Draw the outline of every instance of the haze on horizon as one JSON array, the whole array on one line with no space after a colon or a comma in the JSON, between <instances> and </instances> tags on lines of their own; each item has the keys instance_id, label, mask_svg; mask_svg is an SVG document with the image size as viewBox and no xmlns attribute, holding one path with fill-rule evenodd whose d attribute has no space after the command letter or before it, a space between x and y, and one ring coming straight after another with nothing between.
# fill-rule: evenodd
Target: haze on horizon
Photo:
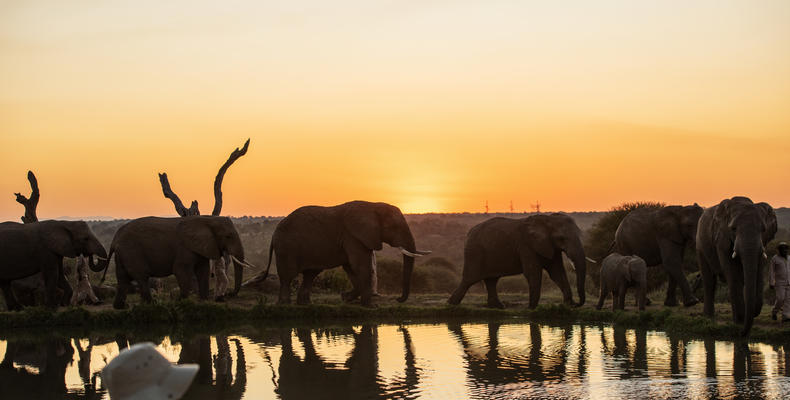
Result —
<instances>
[{"instance_id":1,"label":"haze on horizon","mask_svg":"<svg viewBox=\"0 0 790 400\"><path fill-rule=\"evenodd\" d=\"M249 153L232 166L224 180L224 215L284 215L303 204L331 205L355 199L391 202L407 212L481 212L487 200L492 211L525 210L538 199L546 210L605 210L624 201L648 200L709 206L735 194L788 207L790 166L790 1L631 2L447 1L371 2L367 1L211 2L177 0L168 2L10 1L0 5L0 220L18 221L23 212L12 193L28 194L27 169L36 172L41 189L38 217L175 215L171 202L163 197L156 172L167 172L174 190L186 203L197 198L204 213L213 207L212 183L218 168L233 149L251 137Z\"/></svg>"}]
</instances>

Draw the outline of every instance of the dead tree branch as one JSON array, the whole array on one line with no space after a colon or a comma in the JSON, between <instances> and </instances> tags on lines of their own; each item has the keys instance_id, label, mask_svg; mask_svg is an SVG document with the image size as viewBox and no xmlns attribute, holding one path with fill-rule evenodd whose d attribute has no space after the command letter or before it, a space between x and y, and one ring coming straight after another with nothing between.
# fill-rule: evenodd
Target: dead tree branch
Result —
<instances>
[{"instance_id":1,"label":"dead tree branch","mask_svg":"<svg viewBox=\"0 0 790 400\"><path fill-rule=\"evenodd\" d=\"M215 216L219 216L222 208L222 194L221 187L224 176L227 170L237 159L246 154L250 141L249 137L241 149L237 148L232 152L228 159L220 168L214 182L214 186L215 204L211 215Z\"/></svg>"},{"instance_id":2,"label":"dead tree branch","mask_svg":"<svg viewBox=\"0 0 790 400\"><path fill-rule=\"evenodd\" d=\"M19 193L15 193L16 201L23 205L25 209L25 213L22 219L23 223L29 223L38 221L36 210L40 195L37 179L32 171L29 171L27 176L32 190L29 199Z\"/></svg>"},{"instance_id":3,"label":"dead tree branch","mask_svg":"<svg viewBox=\"0 0 790 400\"><path fill-rule=\"evenodd\" d=\"M168 178L166 173L160 173L159 177L163 192L164 196L172 201L179 216L200 215L197 201L192 201L190 208L187 209L183 204L179 197L173 192L170 186Z\"/></svg>"}]
</instances>

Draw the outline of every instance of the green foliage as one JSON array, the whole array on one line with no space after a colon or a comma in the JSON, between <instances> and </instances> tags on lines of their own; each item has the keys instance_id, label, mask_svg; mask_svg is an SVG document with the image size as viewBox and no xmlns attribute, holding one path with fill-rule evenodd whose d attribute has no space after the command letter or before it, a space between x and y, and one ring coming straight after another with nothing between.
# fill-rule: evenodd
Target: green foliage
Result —
<instances>
[{"instance_id":1,"label":"green foliage","mask_svg":"<svg viewBox=\"0 0 790 400\"><path fill-rule=\"evenodd\" d=\"M586 255L594 260L598 261L598 264L588 264L588 275L597 288L600 283L600 261L608 255L615 238L615 232L624 218L632 211L638 209L659 209L665 206L665 203L655 202L635 202L633 203L624 203L613 208L599 219L586 233L584 246ZM666 280L664 271L659 268L650 268L648 272L648 282L662 282Z\"/></svg>"}]
</instances>

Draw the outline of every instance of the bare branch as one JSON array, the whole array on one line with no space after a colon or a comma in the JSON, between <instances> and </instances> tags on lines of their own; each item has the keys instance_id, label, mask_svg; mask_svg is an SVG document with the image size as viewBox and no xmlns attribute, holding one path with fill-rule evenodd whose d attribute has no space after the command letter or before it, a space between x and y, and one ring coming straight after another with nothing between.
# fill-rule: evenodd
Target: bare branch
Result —
<instances>
[{"instance_id":1,"label":"bare branch","mask_svg":"<svg viewBox=\"0 0 790 400\"><path fill-rule=\"evenodd\" d=\"M241 149L237 148L233 151L226 162L221 166L215 179L214 186L215 204L211 215L216 216L220 215L222 204L222 196L221 187L224 176L227 170L237 159L246 154L250 141L249 137Z\"/></svg>"},{"instance_id":2,"label":"bare branch","mask_svg":"<svg viewBox=\"0 0 790 400\"><path fill-rule=\"evenodd\" d=\"M172 190L170 186L168 178L166 173L160 173L159 177L163 192L164 196L172 201L175 207L177 214L183 217L190 215L199 215L198 205L197 201L193 201L189 209L185 207L180 199Z\"/></svg>"},{"instance_id":3,"label":"bare branch","mask_svg":"<svg viewBox=\"0 0 790 400\"><path fill-rule=\"evenodd\" d=\"M16 201L23 205L25 209L25 215L21 218L24 224L38 221L36 210L40 195L37 179L32 171L29 171L27 176L31 187L31 194L29 199L19 193L15 193Z\"/></svg>"}]
</instances>

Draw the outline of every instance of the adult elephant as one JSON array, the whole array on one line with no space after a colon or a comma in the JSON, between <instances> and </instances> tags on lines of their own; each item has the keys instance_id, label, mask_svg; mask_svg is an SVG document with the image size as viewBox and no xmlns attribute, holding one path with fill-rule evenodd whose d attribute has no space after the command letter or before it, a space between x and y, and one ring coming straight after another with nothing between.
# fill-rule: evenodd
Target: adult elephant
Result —
<instances>
[{"instance_id":1,"label":"adult elephant","mask_svg":"<svg viewBox=\"0 0 790 400\"><path fill-rule=\"evenodd\" d=\"M244 251L237 231L229 218L214 216L189 216L176 218L145 217L130 221L121 227L114 236L110 249L110 257L115 254L116 274L118 286L113 306L117 309L126 307L126 297L134 280L138 285L144 302L152 302L149 278L176 275L182 299L190 294L193 278L197 277L199 298L206 300L209 294L209 260L224 257L227 263L233 260L235 268L235 291L231 294L236 294L241 286L243 265L248 265L244 260ZM109 257L103 264L98 266L99 270L106 268Z\"/></svg>"},{"instance_id":2,"label":"adult elephant","mask_svg":"<svg viewBox=\"0 0 790 400\"><path fill-rule=\"evenodd\" d=\"M705 291L704 302L704 313L713 318L715 293L718 278L722 278L728 285L733 317L735 324L743 324L742 336L748 335L754 320L761 311L763 300L763 286L765 247L775 236L777 229L777 219L773 208L767 203L753 203L748 197L733 197L705 210L700 219L696 242L697 254Z\"/></svg>"},{"instance_id":3,"label":"adult elephant","mask_svg":"<svg viewBox=\"0 0 790 400\"><path fill-rule=\"evenodd\" d=\"M665 302L666 306L677 306L676 286L680 286L682 293L684 306L688 307L696 304L700 301L695 297L683 272L682 263L686 246L694 247L698 221L703 212L703 208L695 204L690 206L666 206L658 209L642 208L631 211L621 222L615 234L614 251L622 255L634 255L643 259L649 267L662 265L668 274L669 278Z\"/></svg>"},{"instance_id":4,"label":"adult elephant","mask_svg":"<svg viewBox=\"0 0 790 400\"><path fill-rule=\"evenodd\" d=\"M474 226L468 233L464 250L464 268L461 282L449 299L449 304L459 304L470 286L479 281L484 280L488 293L488 307L504 308L497 295L496 286L498 279L503 276L524 274L529 284L529 308L535 308L538 304L541 293L542 270L547 270L551 279L560 287L565 304L573 304L572 294L563 263L562 252L566 254L573 264L576 272L579 301L578 305L584 305L585 298L586 259L581 240L581 231L570 216L560 213L534 215L521 219L493 218Z\"/></svg>"},{"instance_id":5,"label":"adult elephant","mask_svg":"<svg viewBox=\"0 0 790 400\"><path fill-rule=\"evenodd\" d=\"M297 297L297 304L309 304L312 282L322 270L342 266L352 282L353 290L342 295L347 302L359 296L363 305L370 305L372 293L371 282L376 250L381 250L383 242L400 249L403 255L403 278L402 295L397 301L404 302L409 297L411 277L414 265L414 257L430 253L417 251L410 229L401 211L395 206L382 202L353 201L332 207L308 206L299 208L280 221L273 234L269 252L269 263L262 279L267 277L272 259L272 251L276 254L277 269L280 282L279 304L290 303L290 283L300 272L303 278Z\"/></svg>"},{"instance_id":6,"label":"adult elephant","mask_svg":"<svg viewBox=\"0 0 790 400\"><path fill-rule=\"evenodd\" d=\"M104 248L84 221L61 221L52 220L23 224L11 222L0 223L0 286L9 310L20 310L21 306L16 299L11 289L11 282L40 273L44 279L46 303L47 307L57 307L59 301L58 288L66 300L70 299L73 292L63 272L63 258L83 255L87 257L91 266L94 266L93 255L104 259L107 255Z\"/></svg>"}]
</instances>

